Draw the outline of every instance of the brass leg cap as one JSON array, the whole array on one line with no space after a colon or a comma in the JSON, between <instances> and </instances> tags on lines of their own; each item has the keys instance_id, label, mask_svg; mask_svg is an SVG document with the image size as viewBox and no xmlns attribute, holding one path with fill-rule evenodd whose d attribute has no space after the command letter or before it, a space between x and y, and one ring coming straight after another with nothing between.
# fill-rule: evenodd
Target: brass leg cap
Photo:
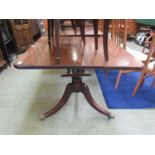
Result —
<instances>
[{"instance_id":1,"label":"brass leg cap","mask_svg":"<svg viewBox=\"0 0 155 155\"><path fill-rule=\"evenodd\" d=\"M45 115L43 114L41 115L39 116L41 117L39 117L41 121L45 119Z\"/></svg>"},{"instance_id":2,"label":"brass leg cap","mask_svg":"<svg viewBox=\"0 0 155 155\"><path fill-rule=\"evenodd\" d=\"M116 117L112 114L111 114L107 116L109 120L110 119L114 119Z\"/></svg>"}]
</instances>

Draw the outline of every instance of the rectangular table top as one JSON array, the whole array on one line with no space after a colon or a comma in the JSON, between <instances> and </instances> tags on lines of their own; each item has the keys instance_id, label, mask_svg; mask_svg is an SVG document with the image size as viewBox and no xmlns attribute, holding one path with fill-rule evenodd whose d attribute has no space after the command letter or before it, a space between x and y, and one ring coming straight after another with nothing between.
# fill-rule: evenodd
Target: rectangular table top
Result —
<instances>
[{"instance_id":1,"label":"rectangular table top","mask_svg":"<svg viewBox=\"0 0 155 155\"><path fill-rule=\"evenodd\" d=\"M143 63L138 60L128 53L127 51L120 47L116 45L113 41L109 40L109 60L105 61L104 57L103 48L103 38L101 37L98 38L99 43L98 50L95 50L94 39L95 38L90 37L86 37L86 43L84 46L82 39L79 37L61 37L60 46L61 44L61 58L59 61L55 59L55 49L53 45L51 50L49 50L48 42L48 38L46 36L42 36L39 40L34 43L25 53L21 54L18 58L14 63L14 66L19 69L54 69L75 68L82 68L86 69L91 68L108 68L129 69L142 69L143 67Z\"/></svg>"}]
</instances>

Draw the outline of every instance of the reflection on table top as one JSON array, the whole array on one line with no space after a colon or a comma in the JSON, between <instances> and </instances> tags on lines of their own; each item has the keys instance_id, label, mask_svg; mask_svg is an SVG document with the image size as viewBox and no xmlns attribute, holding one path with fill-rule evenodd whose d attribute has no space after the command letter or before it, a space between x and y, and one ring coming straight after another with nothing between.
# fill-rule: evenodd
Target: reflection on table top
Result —
<instances>
[{"instance_id":1,"label":"reflection on table top","mask_svg":"<svg viewBox=\"0 0 155 155\"><path fill-rule=\"evenodd\" d=\"M14 64L15 67L21 69L46 69L67 68L116 68L135 69L139 69L143 68L143 64L138 60L132 56L127 52L123 49L117 46L111 41L109 41L109 61L106 62L104 59L103 48L103 41L102 37L99 37L99 45L98 50L95 50L94 43L94 38L90 37L86 37L86 43L84 46L83 42L80 37L61 37L60 46L61 44L61 57L60 61L56 61L55 58L55 49L53 46L51 52L49 49L47 36L43 36L33 45L24 53L17 58L19 59L15 61Z\"/></svg>"},{"instance_id":2,"label":"reflection on table top","mask_svg":"<svg viewBox=\"0 0 155 155\"><path fill-rule=\"evenodd\" d=\"M75 35L75 31L71 30L72 29L68 29L66 30L60 30L60 35L63 36L67 37L68 36L74 36L74 38L76 34L76 36L81 36L81 33L79 29L76 30L76 33ZM94 31L92 27L86 27L85 30L85 36L93 36L94 38ZM98 35L101 36L104 34L100 31L98 31Z\"/></svg>"}]
</instances>

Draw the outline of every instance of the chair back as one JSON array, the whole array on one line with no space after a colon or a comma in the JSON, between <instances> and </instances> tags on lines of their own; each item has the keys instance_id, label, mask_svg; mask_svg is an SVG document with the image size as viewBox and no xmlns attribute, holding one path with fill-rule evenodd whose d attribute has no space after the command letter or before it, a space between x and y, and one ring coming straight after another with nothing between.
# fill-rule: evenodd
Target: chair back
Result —
<instances>
[{"instance_id":1,"label":"chair back","mask_svg":"<svg viewBox=\"0 0 155 155\"><path fill-rule=\"evenodd\" d=\"M111 38L116 44L124 48L125 49L126 49L127 33L127 19L112 19L111 22L110 26Z\"/></svg>"}]
</instances>

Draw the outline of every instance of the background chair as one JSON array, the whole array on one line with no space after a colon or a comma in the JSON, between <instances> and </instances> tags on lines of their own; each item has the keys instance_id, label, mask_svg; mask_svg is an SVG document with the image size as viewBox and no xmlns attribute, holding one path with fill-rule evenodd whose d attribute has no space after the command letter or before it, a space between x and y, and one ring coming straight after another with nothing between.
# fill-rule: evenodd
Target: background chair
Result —
<instances>
[{"instance_id":1,"label":"background chair","mask_svg":"<svg viewBox=\"0 0 155 155\"><path fill-rule=\"evenodd\" d=\"M145 43L143 50L142 48L142 52L134 51L131 53L132 52L128 51L132 49L127 50L129 49L126 49L127 51L135 57L137 58L145 64L147 60L148 57L145 53L144 55L146 48L147 46L148 48L148 42L146 42L146 45ZM125 70L121 69L121 71L120 69L115 83L115 89L119 89L118 88L120 81L122 75L132 72L136 72L141 70ZM149 62L150 63L155 60L154 59L151 55L151 58ZM150 42L149 43L150 45Z\"/></svg>"},{"instance_id":2,"label":"background chair","mask_svg":"<svg viewBox=\"0 0 155 155\"><path fill-rule=\"evenodd\" d=\"M142 48L142 52L134 51L133 50L128 48L129 47L126 48L126 44L125 44L124 48L131 54L135 57L137 58L144 63L145 63L147 59L147 55L145 53L144 55L146 47L148 47L149 42L145 42L147 43L145 44L143 50ZM130 72L136 72L140 70L125 70L121 69L121 71L120 69L115 83L115 89L119 89L118 88L120 81L122 75L125 74L129 73ZM150 38L147 39L150 40Z\"/></svg>"},{"instance_id":3,"label":"background chair","mask_svg":"<svg viewBox=\"0 0 155 155\"><path fill-rule=\"evenodd\" d=\"M125 50L126 48L127 32L127 20L123 19L113 19L111 25L111 30L110 28L111 33L111 37L113 41L114 42L119 46L123 47Z\"/></svg>"},{"instance_id":4,"label":"background chair","mask_svg":"<svg viewBox=\"0 0 155 155\"><path fill-rule=\"evenodd\" d=\"M145 79L151 76L154 76L155 77L155 62L154 64L155 58L153 57L155 50L155 35L154 33L152 41L150 45L149 51L147 59L145 63L144 70L143 68L142 73L136 85L132 94L132 96L135 96L139 88L139 87L143 85ZM155 85L155 79L154 79L152 83L152 87L153 86Z\"/></svg>"},{"instance_id":5,"label":"background chair","mask_svg":"<svg viewBox=\"0 0 155 155\"><path fill-rule=\"evenodd\" d=\"M66 28L64 27L72 27L75 32L75 37L77 33L77 28L81 29L80 30L80 33L83 41L85 45L86 42L85 38L87 34L84 32L86 32L85 28L87 27L86 22L86 20L84 19L71 19L70 18L70 24L72 25L67 24L66 26L65 23L66 21L69 23L68 21L69 21L69 20L64 20L63 18L60 22L60 26L62 31ZM93 19L92 22L91 21L94 31L94 36L95 48L97 51L98 47L98 19ZM54 20L52 19L48 19L48 37L49 47L51 47L51 35L53 39L54 31Z\"/></svg>"}]
</instances>

